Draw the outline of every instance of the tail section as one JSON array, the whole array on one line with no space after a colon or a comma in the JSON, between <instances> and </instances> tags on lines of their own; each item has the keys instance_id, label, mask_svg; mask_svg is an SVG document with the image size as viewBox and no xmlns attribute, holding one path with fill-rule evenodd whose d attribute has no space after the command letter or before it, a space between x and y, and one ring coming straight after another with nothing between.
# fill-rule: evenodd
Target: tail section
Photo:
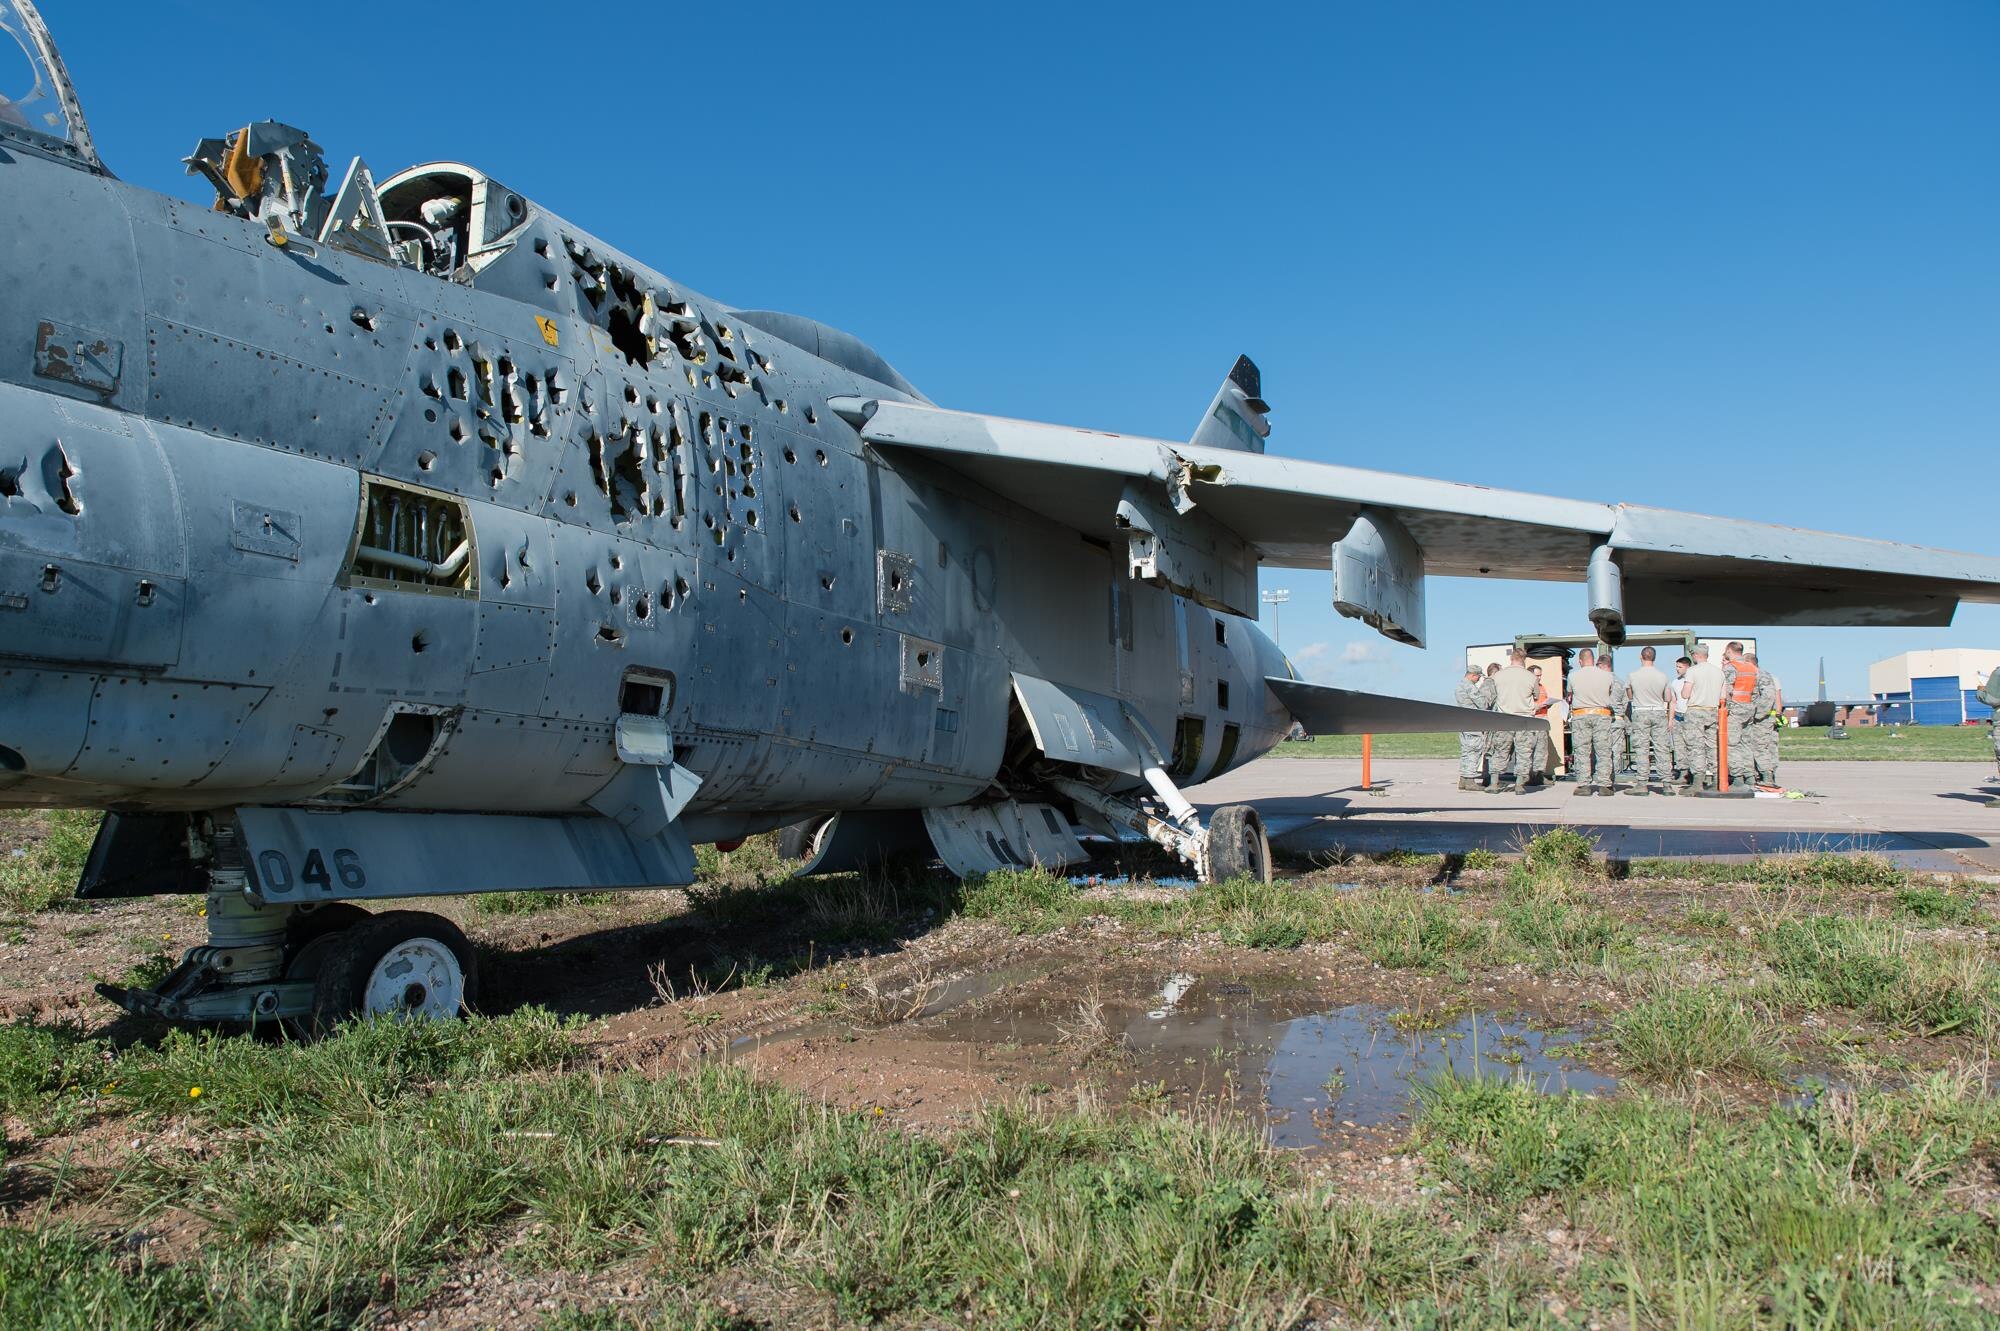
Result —
<instances>
[{"instance_id":1,"label":"tail section","mask_svg":"<svg viewBox=\"0 0 2000 1331\"><path fill-rule=\"evenodd\" d=\"M1191 445L1263 453L1270 426L1266 418L1270 408L1261 395L1261 375L1257 366L1246 356L1239 356L1190 441Z\"/></svg>"}]
</instances>

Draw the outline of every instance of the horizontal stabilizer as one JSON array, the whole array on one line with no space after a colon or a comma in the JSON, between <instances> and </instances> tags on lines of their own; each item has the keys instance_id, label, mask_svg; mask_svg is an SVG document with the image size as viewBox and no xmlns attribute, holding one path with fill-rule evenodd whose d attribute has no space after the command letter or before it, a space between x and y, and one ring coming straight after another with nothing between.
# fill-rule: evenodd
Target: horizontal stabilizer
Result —
<instances>
[{"instance_id":1,"label":"horizontal stabilizer","mask_svg":"<svg viewBox=\"0 0 2000 1331\"><path fill-rule=\"evenodd\" d=\"M1465 731L1525 731L1548 728L1546 718L1514 715L1331 687L1280 677L1267 677L1267 685L1298 722L1314 735L1414 733Z\"/></svg>"}]
</instances>

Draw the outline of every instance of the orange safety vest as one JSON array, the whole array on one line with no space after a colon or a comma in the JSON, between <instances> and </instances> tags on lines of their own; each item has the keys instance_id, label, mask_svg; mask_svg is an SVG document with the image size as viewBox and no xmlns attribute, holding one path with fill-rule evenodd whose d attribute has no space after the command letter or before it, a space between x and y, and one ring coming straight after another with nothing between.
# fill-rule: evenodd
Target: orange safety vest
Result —
<instances>
[{"instance_id":1,"label":"orange safety vest","mask_svg":"<svg viewBox=\"0 0 2000 1331\"><path fill-rule=\"evenodd\" d=\"M1757 671L1742 662L1736 662L1737 669L1731 680L1731 701L1747 705L1753 702L1757 675Z\"/></svg>"}]
</instances>

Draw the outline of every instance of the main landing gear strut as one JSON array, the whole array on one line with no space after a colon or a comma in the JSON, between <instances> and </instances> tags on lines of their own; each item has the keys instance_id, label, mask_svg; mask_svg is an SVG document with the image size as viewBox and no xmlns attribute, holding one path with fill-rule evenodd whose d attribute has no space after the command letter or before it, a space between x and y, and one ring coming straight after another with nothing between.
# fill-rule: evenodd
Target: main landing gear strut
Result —
<instances>
[{"instance_id":1,"label":"main landing gear strut","mask_svg":"<svg viewBox=\"0 0 2000 1331\"><path fill-rule=\"evenodd\" d=\"M310 905L267 905L252 891L242 865L234 829L218 823L206 835L208 943L188 949L175 969L151 989L99 984L98 993L132 1013L185 1021L251 1025L278 1023L295 1035L323 1031L356 1016L457 1017L476 999L476 961L469 942L459 928L444 916L416 911L369 912L347 901Z\"/></svg>"},{"instance_id":2,"label":"main landing gear strut","mask_svg":"<svg viewBox=\"0 0 2000 1331\"><path fill-rule=\"evenodd\" d=\"M1112 823L1132 829L1184 860L1202 882L1221 882L1242 876L1269 883L1272 876L1269 842L1260 816L1252 806L1235 805L1218 808L1204 827L1199 814L1166 773L1156 750L1147 754L1143 775L1152 792L1151 800L1111 794L1077 779L1059 776L1050 778L1051 787L1080 806Z\"/></svg>"}]
</instances>

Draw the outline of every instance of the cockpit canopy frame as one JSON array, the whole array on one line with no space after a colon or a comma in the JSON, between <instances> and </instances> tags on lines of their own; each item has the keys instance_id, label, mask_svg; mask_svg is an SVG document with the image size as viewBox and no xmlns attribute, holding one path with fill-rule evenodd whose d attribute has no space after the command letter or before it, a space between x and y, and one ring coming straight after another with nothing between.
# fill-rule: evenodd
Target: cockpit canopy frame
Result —
<instances>
[{"instance_id":1,"label":"cockpit canopy frame","mask_svg":"<svg viewBox=\"0 0 2000 1331\"><path fill-rule=\"evenodd\" d=\"M31 0L0 0L0 33L13 41L22 59L13 85L0 83L0 137L45 152L58 152L102 173L109 175L98 156L73 85L46 25ZM4 43L0 43L0 60L4 60Z\"/></svg>"}]
</instances>

